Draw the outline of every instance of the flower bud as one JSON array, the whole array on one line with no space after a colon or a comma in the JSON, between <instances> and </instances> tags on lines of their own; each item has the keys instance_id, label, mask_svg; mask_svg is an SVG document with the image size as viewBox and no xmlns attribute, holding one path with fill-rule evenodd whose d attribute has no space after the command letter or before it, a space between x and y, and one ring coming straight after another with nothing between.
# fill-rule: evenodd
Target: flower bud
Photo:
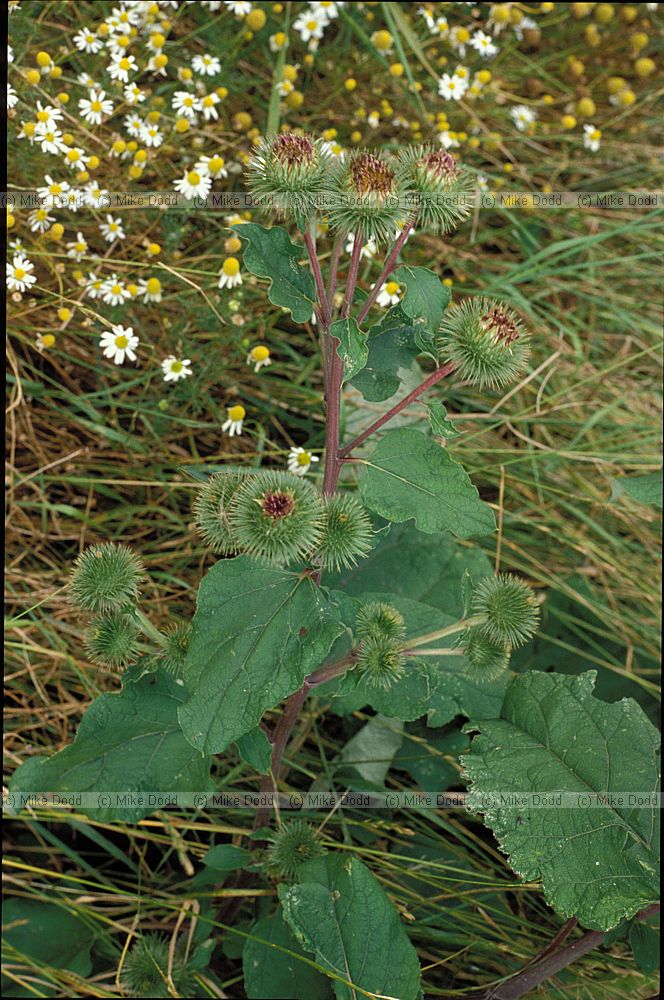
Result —
<instances>
[{"instance_id":1,"label":"flower bud","mask_svg":"<svg viewBox=\"0 0 664 1000\"><path fill-rule=\"evenodd\" d=\"M106 543L90 547L76 559L69 585L69 592L72 602L80 608L98 613L120 610L138 598L140 582L146 577L141 562L127 546Z\"/></svg>"},{"instance_id":2,"label":"flower bud","mask_svg":"<svg viewBox=\"0 0 664 1000\"><path fill-rule=\"evenodd\" d=\"M501 574L494 577L483 578L475 585L471 603L472 613L486 616L486 621L479 626L483 635L493 642L499 644L508 644L513 648L523 645L534 635L538 628L540 619L540 613L535 593L530 587L517 577L507 574Z\"/></svg>"},{"instance_id":3,"label":"flower bud","mask_svg":"<svg viewBox=\"0 0 664 1000\"><path fill-rule=\"evenodd\" d=\"M172 982L177 995L182 997L195 996L198 988L194 973L189 970L181 954L177 950L174 956L170 956L170 940L159 934L152 933L141 936L128 953L122 968L121 983L127 995L135 997L168 997L172 995L169 983Z\"/></svg>"},{"instance_id":4,"label":"flower bud","mask_svg":"<svg viewBox=\"0 0 664 1000\"><path fill-rule=\"evenodd\" d=\"M254 197L266 199L266 206L273 209L281 216L294 215L300 225L316 211L316 198L329 184L331 169L331 158L324 150L320 141L308 135L296 135L291 132L263 137L255 148L247 169L247 181Z\"/></svg>"},{"instance_id":5,"label":"flower bud","mask_svg":"<svg viewBox=\"0 0 664 1000\"><path fill-rule=\"evenodd\" d=\"M313 486L294 475L273 471L266 471L248 476L233 496L229 508L229 524L241 550L254 557L264 558L277 565L286 565L310 555L321 542L324 513L320 496Z\"/></svg>"},{"instance_id":6,"label":"flower bud","mask_svg":"<svg viewBox=\"0 0 664 1000\"><path fill-rule=\"evenodd\" d=\"M229 523L228 516L229 505L238 488L248 474L245 470L226 470L210 477L197 495L193 505L194 516L199 533L204 541L216 554L227 555L237 552L239 546Z\"/></svg>"},{"instance_id":7,"label":"flower bud","mask_svg":"<svg viewBox=\"0 0 664 1000\"><path fill-rule=\"evenodd\" d=\"M393 238L408 216L408 212L400 205L397 174L394 166L382 154L362 151L353 153L338 167L333 194L333 204L328 213L330 228L346 233L351 232L364 241L382 242Z\"/></svg>"},{"instance_id":8,"label":"flower bud","mask_svg":"<svg viewBox=\"0 0 664 1000\"><path fill-rule=\"evenodd\" d=\"M272 869L275 875L287 881L296 881L302 865L326 853L322 845L320 834L311 826L302 820L296 820L284 825L278 833L268 852L268 867Z\"/></svg>"},{"instance_id":9,"label":"flower bud","mask_svg":"<svg viewBox=\"0 0 664 1000\"><path fill-rule=\"evenodd\" d=\"M351 494L337 494L323 499L325 515L322 540L319 552L324 569L340 570L355 565L358 557L365 557L370 549L373 532L370 517L361 504Z\"/></svg>"},{"instance_id":10,"label":"flower bud","mask_svg":"<svg viewBox=\"0 0 664 1000\"><path fill-rule=\"evenodd\" d=\"M523 371L530 352L530 338L518 318L511 310L499 303L482 298L465 301L448 309L445 314L438 335L439 359L441 363L454 363L458 376L480 387L488 386L501 387L516 379Z\"/></svg>"},{"instance_id":11,"label":"flower bud","mask_svg":"<svg viewBox=\"0 0 664 1000\"><path fill-rule=\"evenodd\" d=\"M139 632L137 623L131 615L123 612L116 612L94 619L90 625L85 640L86 650L93 662L109 669L122 670L135 660L138 654Z\"/></svg>"},{"instance_id":12,"label":"flower bud","mask_svg":"<svg viewBox=\"0 0 664 1000\"><path fill-rule=\"evenodd\" d=\"M498 642L494 642L485 635L480 626L475 626L464 633L459 644L464 651L468 664L466 673L476 681L490 681L495 679L508 668L511 650L509 644Z\"/></svg>"},{"instance_id":13,"label":"flower bud","mask_svg":"<svg viewBox=\"0 0 664 1000\"><path fill-rule=\"evenodd\" d=\"M474 188L473 179L469 172L459 166L452 155L444 149L431 146L414 146L400 153L398 172L402 195L406 205L411 206L418 228L440 233L450 232L460 221L468 216L471 210L470 197Z\"/></svg>"},{"instance_id":14,"label":"flower bud","mask_svg":"<svg viewBox=\"0 0 664 1000\"><path fill-rule=\"evenodd\" d=\"M357 635L398 640L404 640L406 632L404 618L396 609L385 603L373 602L361 606L356 616L354 631Z\"/></svg>"},{"instance_id":15,"label":"flower bud","mask_svg":"<svg viewBox=\"0 0 664 1000\"><path fill-rule=\"evenodd\" d=\"M383 636L368 636L361 641L357 656L357 669L369 686L379 688L388 689L404 675L406 660L402 651L402 643L395 639Z\"/></svg>"}]
</instances>

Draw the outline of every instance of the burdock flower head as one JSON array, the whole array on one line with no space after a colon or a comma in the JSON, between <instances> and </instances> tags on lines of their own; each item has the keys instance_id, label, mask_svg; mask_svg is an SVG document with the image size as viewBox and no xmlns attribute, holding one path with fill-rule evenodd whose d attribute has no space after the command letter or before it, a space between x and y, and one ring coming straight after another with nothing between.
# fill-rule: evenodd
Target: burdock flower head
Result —
<instances>
[{"instance_id":1,"label":"burdock flower head","mask_svg":"<svg viewBox=\"0 0 664 1000\"><path fill-rule=\"evenodd\" d=\"M323 507L318 493L313 486L294 475L273 471L265 471L248 477L233 496L229 510L229 524L241 550L252 556L264 558L277 565L285 565L310 555L321 541L324 518Z\"/></svg>"},{"instance_id":2,"label":"burdock flower head","mask_svg":"<svg viewBox=\"0 0 664 1000\"><path fill-rule=\"evenodd\" d=\"M392 238L409 216L400 202L398 179L395 167L383 154L361 151L353 154L339 167L331 199L333 204L328 213L331 229L351 232L365 243L371 240L378 242Z\"/></svg>"},{"instance_id":3,"label":"burdock flower head","mask_svg":"<svg viewBox=\"0 0 664 1000\"><path fill-rule=\"evenodd\" d=\"M263 137L257 144L247 169L248 182L253 195L264 201L265 207L273 210L280 216L294 215L301 229L316 209L316 196L330 186L331 157L324 149L321 142L306 134L285 133Z\"/></svg>"},{"instance_id":4,"label":"burdock flower head","mask_svg":"<svg viewBox=\"0 0 664 1000\"><path fill-rule=\"evenodd\" d=\"M404 202L410 208L419 228L439 233L449 232L462 220L469 215L471 207L470 200L474 185L470 173L458 164L449 152L441 148L430 146L412 146L401 153L399 159L398 176Z\"/></svg>"},{"instance_id":5,"label":"burdock flower head","mask_svg":"<svg viewBox=\"0 0 664 1000\"><path fill-rule=\"evenodd\" d=\"M510 309L499 303L482 298L465 301L448 309L445 314L438 336L439 360L443 363L454 363L458 376L480 387L488 386L501 387L516 379L523 371L530 352L530 338L518 318Z\"/></svg>"}]
</instances>

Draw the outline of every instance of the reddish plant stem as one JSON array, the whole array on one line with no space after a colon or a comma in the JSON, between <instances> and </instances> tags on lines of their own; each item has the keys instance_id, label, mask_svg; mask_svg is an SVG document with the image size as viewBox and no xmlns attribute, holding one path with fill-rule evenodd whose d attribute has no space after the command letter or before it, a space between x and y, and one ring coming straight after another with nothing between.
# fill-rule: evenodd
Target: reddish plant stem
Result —
<instances>
[{"instance_id":1,"label":"reddish plant stem","mask_svg":"<svg viewBox=\"0 0 664 1000\"><path fill-rule=\"evenodd\" d=\"M351 452L360 445L372 434L383 426L396 415L444 377L452 373L456 367L450 362L431 373L424 381L373 423L352 441L339 451L339 458L343 460L347 459Z\"/></svg>"},{"instance_id":2,"label":"reddish plant stem","mask_svg":"<svg viewBox=\"0 0 664 1000\"><path fill-rule=\"evenodd\" d=\"M413 229L415 222L414 218L405 224L385 262L383 269L379 278L372 288L360 311L357 321L359 326L363 322L377 298L384 283L391 273L401 250L410 232Z\"/></svg>"},{"instance_id":3,"label":"reddish plant stem","mask_svg":"<svg viewBox=\"0 0 664 1000\"><path fill-rule=\"evenodd\" d=\"M320 309L320 318L323 325L328 328L330 320L330 309L319 262L316 253L316 247L309 231L306 230L303 235L318 296Z\"/></svg>"},{"instance_id":4,"label":"reddish plant stem","mask_svg":"<svg viewBox=\"0 0 664 1000\"><path fill-rule=\"evenodd\" d=\"M523 970L506 982L484 993L481 1000L518 1000L533 990L543 982L563 970L578 958L591 951L603 943L605 935L603 931L588 931L579 939ZM653 904L636 914L636 919L641 921L659 912L659 904Z\"/></svg>"},{"instance_id":5,"label":"reddish plant stem","mask_svg":"<svg viewBox=\"0 0 664 1000\"><path fill-rule=\"evenodd\" d=\"M334 296L336 291L339 263L346 236L342 231L335 239L331 256L330 270L327 293L327 299L331 315L333 308Z\"/></svg>"},{"instance_id":6,"label":"reddish plant stem","mask_svg":"<svg viewBox=\"0 0 664 1000\"><path fill-rule=\"evenodd\" d=\"M330 353L328 403L326 417L326 432L325 467L322 491L326 495L332 495L336 490L340 467L338 451L339 445L341 394L343 382L343 362L337 352L339 341L331 336L329 341ZM348 318L352 304L358 277L362 246L362 239L356 235L354 242L347 282L341 314L342 319Z\"/></svg>"}]
</instances>

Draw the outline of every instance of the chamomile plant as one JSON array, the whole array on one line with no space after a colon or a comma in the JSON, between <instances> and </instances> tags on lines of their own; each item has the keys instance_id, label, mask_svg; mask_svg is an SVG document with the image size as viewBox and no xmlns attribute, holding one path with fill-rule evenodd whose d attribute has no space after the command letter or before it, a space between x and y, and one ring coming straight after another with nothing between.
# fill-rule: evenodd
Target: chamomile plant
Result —
<instances>
[{"instance_id":1,"label":"chamomile plant","mask_svg":"<svg viewBox=\"0 0 664 1000\"><path fill-rule=\"evenodd\" d=\"M229 755L262 774L251 857L239 881L263 878L278 885L279 905L270 918L311 958L324 996L331 976L336 990L414 1000L421 995L419 964L405 927L384 890L354 851L351 833L336 851L323 814L289 821L277 793L287 787L284 771L317 715L326 710L344 719L363 708L398 728L415 720L439 727L463 718L477 735L462 762L473 807L484 814L516 871L541 883L550 904L590 928L608 929L637 913L657 896L652 839L645 817L620 814L621 837L632 838L634 850L614 861L609 842L618 820L576 810L551 819L546 810L491 805L491 793L506 788L527 797L546 788L602 791L613 774L650 788L652 728L638 708L603 704L592 697L592 677L510 671L512 653L536 636L543 598L522 577L495 572L475 541L496 531L494 505L481 495L454 454L455 427L441 399L457 381L467 393L516 392L528 370L531 334L521 315L506 303L478 296L450 304L449 290L434 269L402 263L413 231L447 239L470 212L473 179L448 151L419 145L399 152L357 151L337 160L314 135L287 133L262 137L247 168L247 184L272 224L238 223L243 272L266 285L270 306L287 311L319 340L325 458L315 467L307 450L306 476L269 465L230 465L207 474L193 501L193 522L210 564L200 583L193 618L158 629L138 603L148 604L150 575L124 545L92 546L77 559L69 584L69 596L82 614L92 661L123 673L123 691L91 709L74 747L19 768L13 786L42 792L80 781L121 787L130 772L152 791L199 796L213 790L212 759ZM149 940L131 952L126 982L159 988L164 948ZM92 747L111 761L95 778L67 763ZM306 792L311 770L293 766L287 782ZM248 996L252 993L255 940L244 946ZM380 291L393 280L401 294L381 307ZM111 818L134 820L150 810L127 813L117 803ZM426 401L430 424L425 429L417 401ZM590 856L607 862L588 870ZM316 785L335 783L330 771ZM117 754L118 725L125 750ZM365 287L363 262L373 275Z\"/></svg>"}]
</instances>

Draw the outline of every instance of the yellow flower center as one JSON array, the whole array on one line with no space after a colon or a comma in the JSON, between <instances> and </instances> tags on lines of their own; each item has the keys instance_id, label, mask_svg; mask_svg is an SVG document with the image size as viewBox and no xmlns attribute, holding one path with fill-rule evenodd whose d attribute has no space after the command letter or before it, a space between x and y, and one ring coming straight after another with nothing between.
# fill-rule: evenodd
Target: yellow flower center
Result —
<instances>
[{"instance_id":1,"label":"yellow flower center","mask_svg":"<svg viewBox=\"0 0 664 1000\"><path fill-rule=\"evenodd\" d=\"M309 20L306 24L306 28L310 31L314 31L317 27L318 26L317 21L313 20Z\"/></svg>"},{"instance_id":2,"label":"yellow flower center","mask_svg":"<svg viewBox=\"0 0 664 1000\"><path fill-rule=\"evenodd\" d=\"M42 347L47 348L52 347L55 343L55 336L52 334L46 334L42 336L41 341Z\"/></svg>"},{"instance_id":3,"label":"yellow flower center","mask_svg":"<svg viewBox=\"0 0 664 1000\"><path fill-rule=\"evenodd\" d=\"M80 153L75 149L67 151L66 158L71 162L75 162L79 159Z\"/></svg>"},{"instance_id":4,"label":"yellow flower center","mask_svg":"<svg viewBox=\"0 0 664 1000\"><path fill-rule=\"evenodd\" d=\"M123 57L119 62L119 67L123 70L129 70L131 67L131 62L129 58Z\"/></svg>"},{"instance_id":5,"label":"yellow flower center","mask_svg":"<svg viewBox=\"0 0 664 1000\"><path fill-rule=\"evenodd\" d=\"M158 294L161 290L161 284L158 278L151 278L147 280L146 289L149 294Z\"/></svg>"},{"instance_id":6,"label":"yellow flower center","mask_svg":"<svg viewBox=\"0 0 664 1000\"><path fill-rule=\"evenodd\" d=\"M47 121L49 118L49 113L43 110L42 111L38 111L37 116L38 121L43 122Z\"/></svg>"},{"instance_id":7,"label":"yellow flower center","mask_svg":"<svg viewBox=\"0 0 664 1000\"><path fill-rule=\"evenodd\" d=\"M225 260L222 268L225 275L230 277L235 276L239 273L240 267L239 261L235 257L230 257Z\"/></svg>"},{"instance_id":8,"label":"yellow flower center","mask_svg":"<svg viewBox=\"0 0 664 1000\"><path fill-rule=\"evenodd\" d=\"M386 291L390 296L395 295L399 291L400 287L398 283L394 281L391 281L386 284Z\"/></svg>"},{"instance_id":9,"label":"yellow flower center","mask_svg":"<svg viewBox=\"0 0 664 1000\"><path fill-rule=\"evenodd\" d=\"M270 350L266 347L261 345L253 348L251 352L252 359L257 362L263 361L270 357Z\"/></svg>"},{"instance_id":10,"label":"yellow flower center","mask_svg":"<svg viewBox=\"0 0 664 1000\"><path fill-rule=\"evenodd\" d=\"M53 184L49 186L49 193L53 195L59 195L62 191L62 187L58 184Z\"/></svg>"},{"instance_id":11,"label":"yellow flower center","mask_svg":"<svg viewBox=\"0 0 664 1000\"><path fill-rule=\"evenodd\" d=\"M308 466L311 462L311 456L309 452L305 451L297 455L297 464L300 466Z\"/></svg>"},{"instance_id":12,"label":"yellow flower center","mask_svg":"<svg viewBox=\"0 0 664 1000\"><path fill-rule=\"evenodd\" d=\"M193 186L198 185L201 179L200 175L195 171L190 171L187 176L188 183Z\"/></svg>"},{"instance_id":13,"label":"yellow flower center","mask_svg":"<svg viewBox=\"0 0 664 1000\"><path fill-rule=\"evenodd\" d=\"M236 422L243 420L246 414L245 408L239 404L229 408L228 413L229 418L233 421Z\"/></svg>"},{"instance_id":14,"label":"yellow flower center","mask_svg":"<svg viewBox=\"0 0 664 1000\"><path fill-rule=\"evenodd\" d=\"M90 106L92 111L96 112L100 112L102 109L102 104L99 100L95 100L93 101L92 101Z\"/></svg>"},{"instance_id":15,"label":"yellow flower center","mask_svg":"<svg viewBox=\"0 0 664 1000\"><path fill-rule=\"evenodd\" d=\"M223 158L219 156L213 156L208 163L208 167L210 172L214 173L218 172L223 169L225 162Z\"/></svg>"},{"instance_id":16,"label":"yellow flower center","mask_svg":"<svg viewBox=\"0 0 664 1000\"><path fill-rule=\"evenodd\" d=\"M44 209L38 209L36 212L36 217L38 221L42 221L46 219L47 215L47 211Z\"/></svg>"},{"instance_id":17,"label":"yellow flower center","mask_svg":"<svg viewBox=\"0 0 664 1000\"><path fill-rule=\"evenodd\" d=\"M120 335L115 338L115 346L119 349L124 350L128 345L128 338L124 335Z\"/></svg>"},{"instance_id":18,"label":"yellow flower center","mask_svg":"<svg viewBox=\"0 0 664 1000\"><path fill-rule=\"evenodd\" d=\"M183 368L183 362L178 360L171 363L170 368L172 373L179 373Z\"/></svg>"},{"instance_id":19,"label":"yellow flower center","mask_svg":"<svg viewBox=\"0 0 664 1000\"><path fill-rule=\"evenodd\" d=\"M83 242L76 242L74 246L75 250L80 253L84 252L87 247L87 244Z\"/></svg>"},{"instance_id":20,"label":"yellow flower center","mask_svg":"<svg viewBox=\"0 0 664 1000\"><path fill-rule=\"evenodd\" d=\"M23 268L17 267L14 272L15 277L17 280L21 280L25 277L26 273L26 272Z\"/></svg>"}]
</instances>

